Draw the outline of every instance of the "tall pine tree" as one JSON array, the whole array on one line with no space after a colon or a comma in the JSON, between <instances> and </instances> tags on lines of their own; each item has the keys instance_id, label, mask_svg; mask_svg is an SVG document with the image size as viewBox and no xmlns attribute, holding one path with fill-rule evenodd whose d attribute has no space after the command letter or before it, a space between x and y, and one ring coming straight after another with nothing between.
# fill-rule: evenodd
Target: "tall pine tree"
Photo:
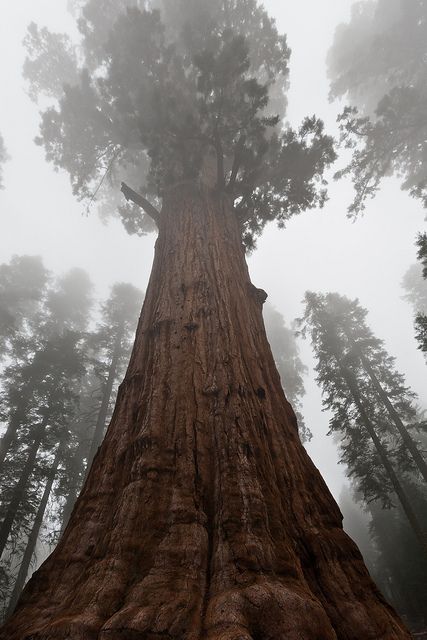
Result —
<instances>
[{"instance_id":1,"label":"tall pine tree","mask_svg":"<svg viewBox=\"0 0 427 640\"><path fill-rule=\"evenodd\" d=\"M17 580L24 580L32 554L28 550L33 544L34 517L40 518L40 501L46 481L50 483L53 458L57 458L56 467L66 463L68 449L75 445L75 435L71 428L78 404L80 382L84 373L85 357L83 352L84 330L88 320L90 286L86 274L78 270L72 271L44 292L42 303L32 285L37 279L37 273L27 269L28 265L25 258L13 262L27 268L19 271L21 290L17 289L19 296L12 298L16 305L11 305L9 296L5 296L1 303L3 317L14 317L8 343L8 363L1 375L2 395L2 418L7 426L2 441L2 453L0 469L2 492L0 503L0 553L2 557L4 578L20 556L26 566L26 572L21 561ZM26 291L32 291L37 302L36 313L31 298L24 304L17 304ZM2 273L8 272L3 266Z\"/></svg>"},{"instance_id":2,"label":"tall pine tree","mask_svg":"<svg viewBox=\"0 0 427 640\"><path fill-rule=\"evenodd\" d=\"M366 323L367 311L360 306L358 300L353 301L337 294L318 294L307 292L305 315L298 321L304 334L310 335L314 351L318 361L316 366L317 378L323 389L325 408L331 411L330 430L340 434L342 461L346 463L350 475L357 478L357 485L366 500L381 500L384 505L391 505L396 494L420 544L420 550L427 554L427 523L421 521L415 511L405 488L405 474L412 473L417 479L427 482L426 462L420 440L411 431L426 433L426 421L419 422L414 395L405 385L403 376L394 369L394 359L387 354L381 341L375 337Z\"/></svg>"}]
</instances>

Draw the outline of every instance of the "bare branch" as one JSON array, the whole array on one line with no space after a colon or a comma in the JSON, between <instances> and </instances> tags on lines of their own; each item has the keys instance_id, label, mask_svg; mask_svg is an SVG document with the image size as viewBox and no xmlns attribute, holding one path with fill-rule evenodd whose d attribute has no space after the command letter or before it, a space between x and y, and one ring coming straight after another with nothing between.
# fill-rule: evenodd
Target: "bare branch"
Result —
<instances>
[{"instance_id":1,"label":"bare branch","mask_svg":"<svg viewBox=\"0 0 427 640\"><path fill-rule=\"evenodd\" d=\"M144 197L140 194L136 192L123 182L121 182L121 191L127 200L130 200L143 209L145 213L151 217L159 227L160 214L158 210Z\"/></svg>"}]
</instances>

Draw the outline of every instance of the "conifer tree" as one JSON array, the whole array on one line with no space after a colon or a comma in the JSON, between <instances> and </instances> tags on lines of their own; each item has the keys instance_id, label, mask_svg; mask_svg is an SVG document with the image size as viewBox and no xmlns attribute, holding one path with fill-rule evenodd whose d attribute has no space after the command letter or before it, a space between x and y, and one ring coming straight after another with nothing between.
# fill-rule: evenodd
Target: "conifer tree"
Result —
<instances>
[{"instance_id":1,"label":"conifer tree","mask_svg":"<svg viewBox=\"0 0 427 640\"><path fill-rule=\"evenodd\" d=\"M337 294L315 294L309 291L306 295L306 308L304 316L299 322L304 334L309 333L318 362L316 367L317 379L322 386L325 408L331 411L330 430L341 434L342 461L346 463L350 476L357 478L357 487L366 500L381 500L386 507L392 504L391 494L396 494L421 545L427 553L426 534L426 524L421 523L405 490L402 476L410 472L418 478L425 479L425 461L422 447L418 439L409 432L414 429L426 431L426 421L419 422L414 401L416 396L405 386L403 376L394 369L394 359L383 349L383 343L373 335L366 323L367 311L360 306L358 300L353 301Z\"/></svg>"},{"instance_id":2,"label":"conifer tree","mask_svg":"<svg viewBox=\"0 0 427 640\"><path fill-rule=\"evenodd\" d=\"M407 621L414 632L423 630L427 621L425 617L426 584L425 579L427 567L427 558L420 557L418 544L405 515L399 504L387 509L377 501L365 502L359 492L348 489L341 493L339 503L344 515L344 526L360 547L371 574L386 597ZM411 500L420 514L420 519L426 521L427 496L423 488L412 479L411 483L405 487Z\"/></svg>"},{"instance_id":3,"label":"conifer tree","mask_svg":"<svg viewBox=\"0 0 427 640\"><path fill-rule=\"evenodd\" d=\"M263 310L263 314L266 327L266 332L281 379L282 385L286 393L287 398L293 407L297 418L300 437L303 442L309 441L312 435L304 420L301 410L301 400L305 393L303 377L307 370L300 358L294 332L286 326L283 316L270 304L266 303Z\"/></svg>"},{"instance_id":4,"label":"conifer tree","mask_svg":"<svg viewBox=\"0 0 427 640\"><path fill-rule=\"evenodd\" d=\"M10 583L7 575L13 561L16 566L19 555L24 556L16 578L21 587L27 573L36 539L34 518L41 520L45 509L39 502L47 501L50 491L44 497L40 496L46 481L51 482L52 452L56 447L59 457L56 466L65 463L68 449L74 446L74 434L70 428L78 406L79 383L84 373L85 358L82 347L89 306L88 294L90 287L85 273L78 270L69 273L44 293L42 303L34 296L38 304L36 313L30 297L25 304L18 304L37 279L35 274L26 269L19 272L22 291L18 289L14 307L7 296L2 299L3 311L14 317L12 336L9 340L8 358L10 362L2 372L2 418L7 426L2 442L3 446L0 473L2 492L0 504L0 553L3 557L3 577ZM19 264L26 266L25 259ZM10 312L16 310L15 316Z\"/></svg>"},{"instance_id":5,"label":"conifer tree","mask_svg":"<svg viewBox=\"0 0 427 640\"><path fill-rule=\"evenodd\" d=\"M282 225L291 216L325 202L324 170L336 158L331 139L316 116L306 118L296 131L283 125L289 53L286 41L264 9L255 2L168 0L157 2L90 0L76 4L80 34L78 84L68 85L43 115L39 140L53 164L69 172L74 192L83 198L121 181L127 204L120 212L129 231L145 232L147 215L159 227L154 262L130 363L120 389L110 425L59 545L26 587L12 617L0 633L2 640L65 638L207 638L213 640L285 637L330 640L371 640L387 634L390 640L409 638L407 631L372 583L355 546L343 532L339 510L299 440L295 415L285 398L264 329L261 310L267 294L251 284L244 255L269 220Z\"/></svg>"},{"instance_id":6,"label":"conifer tree","mask_svg":"<svg viewBox=\"0 0 427 640\"><path fill-rule=\"evenodd\" d=\"M4 358L8 353L17 334L24 336L32 331L42 304L46 295L48 280L48 273L39 257L29 256L14 256L9 263L0 265L0 359ZM13 357L18 358L17 347L14 343Z\"/></svg>"}]
</instances>

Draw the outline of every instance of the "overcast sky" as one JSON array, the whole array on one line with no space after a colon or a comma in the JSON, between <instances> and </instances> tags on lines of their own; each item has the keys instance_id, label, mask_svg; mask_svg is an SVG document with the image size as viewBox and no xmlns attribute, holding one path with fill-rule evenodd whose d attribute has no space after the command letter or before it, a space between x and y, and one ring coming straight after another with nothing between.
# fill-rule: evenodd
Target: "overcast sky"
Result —
<instances>
[{"instance_id":1,"label":"overcast sky","mask_svg":"<svg viewBox=\"0 0 427 640\"><path fill-rule=\"evenodd\" d=\"M415 260L414 240L417 232L425 228L424 212L420 204L401 191L397 179L388 179L377 198L368 205L365 216L353 224L345 216L352 197L351 184L344 181L330 185L330 200L322 211L307 212L289 222L285 230L280 231L273 225L267 228L249 264L254 283L268 292L270 301L284 316L288 323L302 312L301 301L306 290L335 291L360 300L369 311L368 320L375 333L385 340L388 351L396 356L399 370L406 375L408 384L419 394L421 404L427 408L426 365L413 339L412 310L402 298L401 280L406 270ZM0 30L0 84L3 90L0 105L0 128L11 158L4 171L5 190L0 192L0 263L8 261L13 254L41 255L47 267L58 274L74 266L86 269L95 285L98 297L107 296L109 286L116 281L128 281L145 290L153 254L154 236L139 238L128 236L119 221L111 220L108 225L101 223L94 209L87 217L82 204L73 199L67 175L55 172L45 161L43 150L32 143L38 129L38 109L26 95L21 70L24 54L22 43L27 24L32 20L56 31L70 30L72 22L65 9L66 0L3 0ZM335 119L341 105L329 103L325 59L336 26L350 16L351 0L268 0L263 4L277 20L280 31L287 33L292 52L288 118L294 124L314 113L324 119L330 132L336 133ZM309 345L301 342L301 357L311 370L306 382L305 418L314 435L309 451L335 496L339 495L344 476L331 438L326 438L328 418L321 410L321 396L313 377L313 362Z\"/></svg>"}]
</instances>

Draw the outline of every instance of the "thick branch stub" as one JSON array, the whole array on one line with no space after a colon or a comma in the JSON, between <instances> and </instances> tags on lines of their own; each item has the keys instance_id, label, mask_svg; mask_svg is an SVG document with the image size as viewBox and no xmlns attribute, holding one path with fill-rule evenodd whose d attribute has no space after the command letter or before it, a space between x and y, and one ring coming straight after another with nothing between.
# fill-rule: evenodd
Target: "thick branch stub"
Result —
<instances>
[{"instance_id":1,"label":"thick branch stub","mask_svg":"<svg viewBox=\"0 0 427 640\"><path fill-rule=\"evenodd\" d=\"M156 223L159 227L160 214L158 210L144 197L140 194L135 191L123 182L121 182L121 191L125 197L128 201L130 200L143 209L145 213L151 217Z\"/></svg>"}]
</instances>

